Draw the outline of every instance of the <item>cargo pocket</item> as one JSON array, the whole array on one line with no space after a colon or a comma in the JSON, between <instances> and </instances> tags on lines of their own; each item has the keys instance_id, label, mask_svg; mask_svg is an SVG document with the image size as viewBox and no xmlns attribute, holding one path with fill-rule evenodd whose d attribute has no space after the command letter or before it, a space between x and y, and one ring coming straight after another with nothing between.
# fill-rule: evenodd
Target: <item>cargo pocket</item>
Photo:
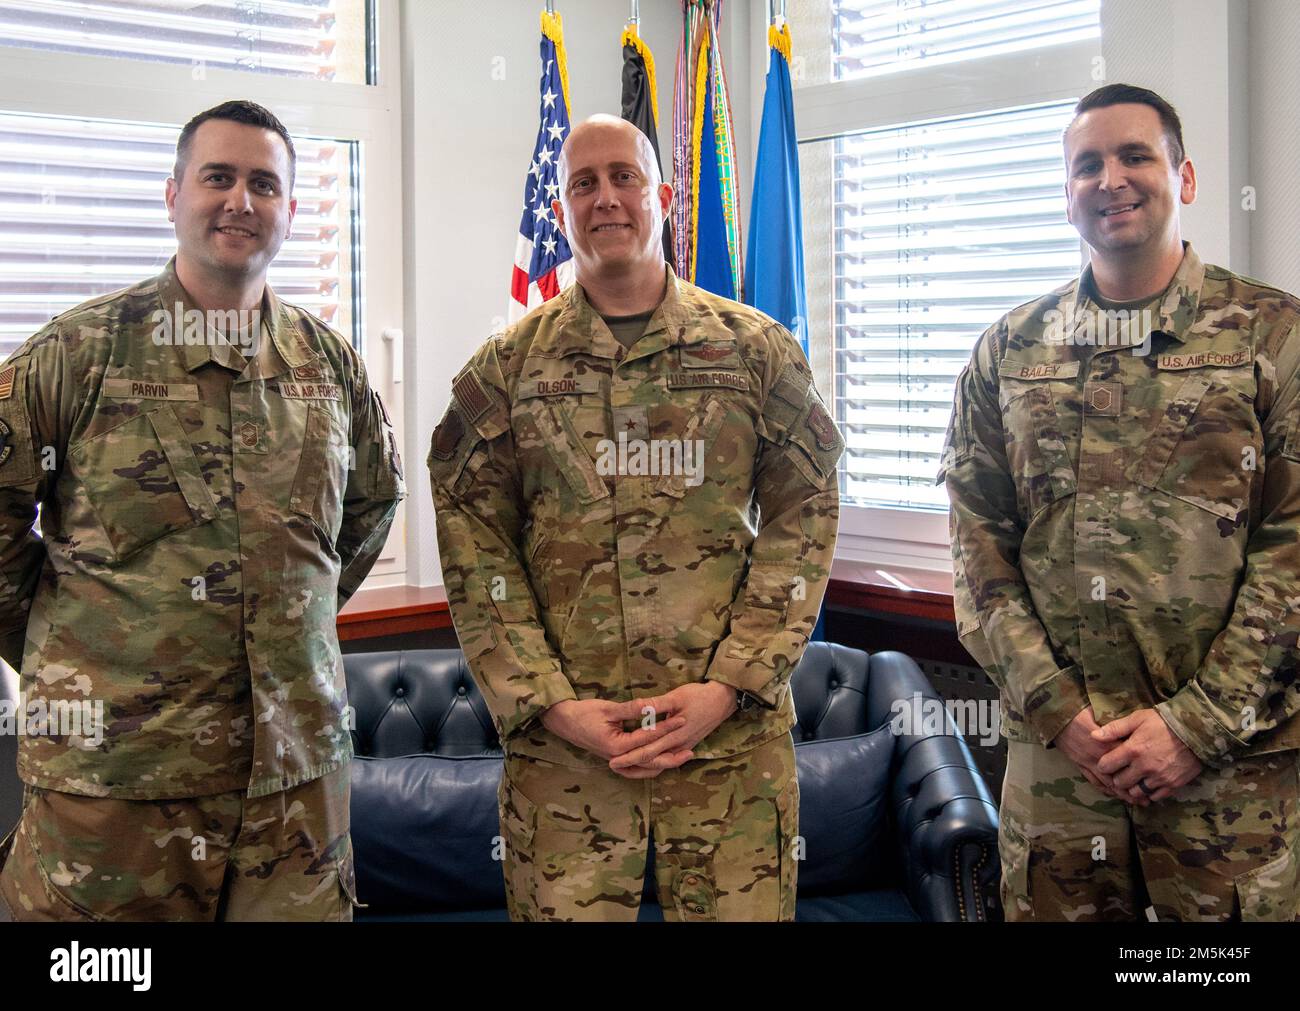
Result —
<instances>
[{"instance_id":1,"label":"cargo pocket","mask_svg":"<svg viewBox=\"0 0 1300 1011\"><path fill-rule=\"evenodd\" d=\"M40 918L70 919L86 922L105 922L108 918L89 910L67 894L68 881L56 880L66 876L76 878L76 864L71 871L61 862L53 872L47 868L37 833L31 828L37 819L28 817L28 813L37 803L45 803L38 792L33 798L31 804L16 829L8 859L14 861L10 877L20 888L32 892L35 900L35 889L39 888L44 893L46 907L36 911Z\"/></svg>"},{"instance_id":2,"label":"cargo pocket","mask_svg":"<svg viewBox=\"0 0 1300 1011\"><path fill-rule=\"evenodd\" d=\"M1297 875L1298 857L1295 840L1281 856L1258 868L1235 877L1234 886L1237 895L1242 922L1293 922L1300 911L1300 880Z\"/></svg>"},{"instance_id":3,"label":"cargo pocket","mask_svg":"<svg viewBox=\"0 0 1300 1011\"><path fill-rule=\"evenodd\" d=\"M218 515L217 508L183 428L168 404L127 421L70 449L70 468L82 484L111 547L112 561L119 562L162 537L208 522Z\"/></svg>"},{"instance_id":4,"label":"cargo pocket","mask_svg":"<svg viewBox=\"0 0 1300 1011\"><path fill-rule=\"evenodd\" d=\"M683 922L718 922L718 913L716 889L712 880L711 870L706 866L697 867L685 866L675 870L672 886L673 899L679 916ZM685 859L685 855L678 855L679 860Z\"/></svg>"},{"instance_id":5,"label":"cargo pocket","mask_svg":"<svg viewBox=\"0 0 1300 1011\"><path fill-rule=\"evenodd\" d=\"M331 545L335 542L341 525L343 496L347 478L347 444L331 410L312 403L308 410L298 467L291 490L289 505L291 511L310 518Z\"/></svg>"},{"instance_id":6,"label":"cargo pocket","mask_svg":"<svg viewBox=\"0 0 1300 1011\"><path fill-rule=\"evenodd\" d=\"M798 868L798 830L800 793L796 775L792 775L776 799L778 839L779 879L779 919L785 923L795 920Z\"/></svg>"},{"instance_id":7,"label":"cargo pocket","mask_svg":"<svg viewBox=\"0 0 1300 1011\"><path fill-rule=\"evenodd\" d=\"M537 807L512 784L508 774L508 757L498 788L500 827L504 845L503 860L503 876L509 913L512 920L534 919L536 915L536 889L533 844L537 826Z\"/></svg>"},{"instance_id":8,"label":"cargo pocket","mask_svg":"<svg viewBox=\"0 0 1300 1011\"><path fill-rule=\"evenodd\" d=\"M337 870L340 895L339 922L352 922L354 915L354 910L358 908L367 908L365 904L359 902L356 888L354 852L349 838L346 854L339 862Z\"/></svg>"},{"instance_id":9,"label":"cargo pocket","mask_svg":"<svg viewBox=\"0 0 1300 1011\"><path fill-rule=\"evenodd\" d=\"M1026 838L1010 825L1004 812L998 836L998 849L1001 866L1000 896L1006 921L1022 920L1032 918L1029 873L1030 848Z\"/></svg>"}]
</instances>

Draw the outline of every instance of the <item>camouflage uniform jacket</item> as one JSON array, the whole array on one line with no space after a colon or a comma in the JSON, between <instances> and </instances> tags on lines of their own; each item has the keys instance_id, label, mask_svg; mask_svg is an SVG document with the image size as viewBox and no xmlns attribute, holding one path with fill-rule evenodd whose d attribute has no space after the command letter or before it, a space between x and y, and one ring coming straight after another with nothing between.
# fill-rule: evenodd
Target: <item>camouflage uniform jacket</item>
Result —
<instances>
[{"instance_id":1,"label":"camouflage uniform jacket","mask_svg":"<svg viewBox=\"0 0 1300 1011\"><path fill-rule=\"evenodd\" d=\"M698 758L723 758L751 749L788 731L795 719L787 682L815 625L829 572L838 523L838 461L843 444L812 383L804 355L789 333L763 314L680 281L667 269L666 295L641 338L625 352L576 285L484 344L454 381L452 403L434 435L429 459L445 585L460 642L508 752L577 767L603 761L546 731L537 718L547 706L569 698L626 701L712 678L750 694L761 704L737 712L694 749ZM658 462L644 469L634 460L635 444L651 439L703 444L701 479ZM611 446L628 445L621 472Z\"/></svg>"},{"instance_id":2,"label":"camouflage uniform jacket","mask_svg":"<svg viewBox=\"0 0 1300 1011\"><path fill-rule=\"evenodd\" d=\"M1201 261L1189 245L1152 323L1148 348L1098 347L1090 358L1079 345L1100 332L1088 270L1079 279L1004 316L983 335L959 381L944 460L951 510L956 610L961 641L1001 689L1003 731L1009 738L1047 743L1089 704L1102 724L1141 708L1156 708L1176 735L1208 766L1221 767L1236 757L1300 747L1297 637L1300 632L1300 334L1300 299Z\"/></svg>"},{"instance_id":3,"label":"camouflage uniform jacket","mask_svg":"<svg viewBox=\"0 0 1300 1011\"><path fill-rule=\"evenodd\" d=\"M336 632L336 610L359 585L380 551L404 490L392 427L355 351L320 320L265 293L262 339L250 360L234 345L208 342L196 326L189 345L169 342L154 313L192 307L171 262L160 276L60 314L9 357L0 374L0 647L6 660L20 669L27 702L103 701L103 740L94 748L85 736L23 736L17 767L25 783L64 792L129 799L178 798L246 789L251 797L273 793L324 775L351 758L345 684ZM39 504L42 538L32 532Z\"/></svg>"}]
</instances>

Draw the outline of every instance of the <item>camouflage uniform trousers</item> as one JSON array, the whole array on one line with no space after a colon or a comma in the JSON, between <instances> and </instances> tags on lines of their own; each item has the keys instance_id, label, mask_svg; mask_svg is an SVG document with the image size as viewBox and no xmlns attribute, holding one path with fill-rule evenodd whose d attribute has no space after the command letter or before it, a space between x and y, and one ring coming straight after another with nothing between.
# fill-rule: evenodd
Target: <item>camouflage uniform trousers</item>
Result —
<instances>
[{"instance_id":1,"label":"camouflage uniform trousers","mask_svg":"<svg viewBox=\"0 0 1300 1011\"><path fill-rule=\"evenodd\" d=\"M1240 759L1220 771L1209 767L1170 798L1140 808L1099 792L1058 749L1010 740L1000 815L1001 894L1007 921L1143 921L1153 915L1160 921L1293 921L1300 912L1300 752L1288 751Z\"/></svg>"},{"instance_id":2,"label":"camouflage uniform trousers","mask_svg":"<svg viewBox=\"0 0 1300 1011\"><path fill-rule=\"evenodd\" d=\"M792 740L787 734L732 758L693 761L649 779L631 780L604 768L572 768L522 756L507 756L499 794L502 830L506 842L504 872L511 920L635 921L638 913L646 870L649 834L653 832L656 888L666 921L793 921L797 871L794 855L799 799Z\"/></svg>"},{"instance_id":3,"label":"camouflage uniform trousers","mask_svg":"<svg viewBox=\"0 0 1300 1011\"><path fill-rule=\"evenodd\" d=\"M179 800L145 801L94 798L28 787L20 823L0 848L0 920L47 921L350 921L356 897L349 827L350 770L346 763L341 769L286 791L251 799L240 791Z\"/></svg>"}]
</instances>

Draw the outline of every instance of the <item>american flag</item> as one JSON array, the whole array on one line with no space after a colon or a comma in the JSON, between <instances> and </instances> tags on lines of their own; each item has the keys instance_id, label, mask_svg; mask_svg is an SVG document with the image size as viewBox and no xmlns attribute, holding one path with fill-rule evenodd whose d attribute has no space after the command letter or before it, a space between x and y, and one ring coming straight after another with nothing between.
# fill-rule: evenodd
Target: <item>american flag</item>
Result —
<instances>
[{"instance_id":1,"label":"american flag","mask_svg":"<svg viewBox=\"0 0 1300 1011\"><path fill-rule=\"evenodd\" d=\"M564 47L559 15L542 14L540 125L525 185L523 210L513 272L509 318L514 321L552 297L573 282L574 272L571 250L558 228L550 202L559 197L558 160L561 146L570 129Z\"/></svg>"}]
</instances>

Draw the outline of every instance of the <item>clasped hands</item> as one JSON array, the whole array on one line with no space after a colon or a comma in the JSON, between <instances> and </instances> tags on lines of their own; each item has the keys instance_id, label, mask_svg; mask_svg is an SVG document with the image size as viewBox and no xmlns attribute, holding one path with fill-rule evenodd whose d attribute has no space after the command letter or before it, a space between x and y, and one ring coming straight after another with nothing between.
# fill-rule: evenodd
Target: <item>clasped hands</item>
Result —
<instances>
[{"instance_id":1,"label":"clasped hands","mask_svg":"<svg viewBox=\"0 0 1300 1011\"><path fill-rule=\"evenodd\" d=\"M693 748L737 709L736 690L719 682L708 681L684 685L659 696L616 702L595 699L562 701L547 708L540 718L546 729L581 748L608 760L611 770L630 779L653 778L666 769L677 768L694 756ZM623 723L635 720L643 725L627 732ZM653 710L653 718L646 726L647 709Z\"/></svg>"},{"instance_id":2,"label":"clasped hands","mask_svg":"<svg viewBox=\"0 0 1300 1011\"><path fill-rule=\"evenodd\" d=\"M1171 796L1174 791L1195 779L1202 772L1203 764L1170 729L1162 717L1153 709L1142 709L1102 726L1097 724L1091 707L1087 707L1053 740L1053 744L1074 763L1094 786L1108 795L1143 807Z\"/></svg>"}]
</instances>

